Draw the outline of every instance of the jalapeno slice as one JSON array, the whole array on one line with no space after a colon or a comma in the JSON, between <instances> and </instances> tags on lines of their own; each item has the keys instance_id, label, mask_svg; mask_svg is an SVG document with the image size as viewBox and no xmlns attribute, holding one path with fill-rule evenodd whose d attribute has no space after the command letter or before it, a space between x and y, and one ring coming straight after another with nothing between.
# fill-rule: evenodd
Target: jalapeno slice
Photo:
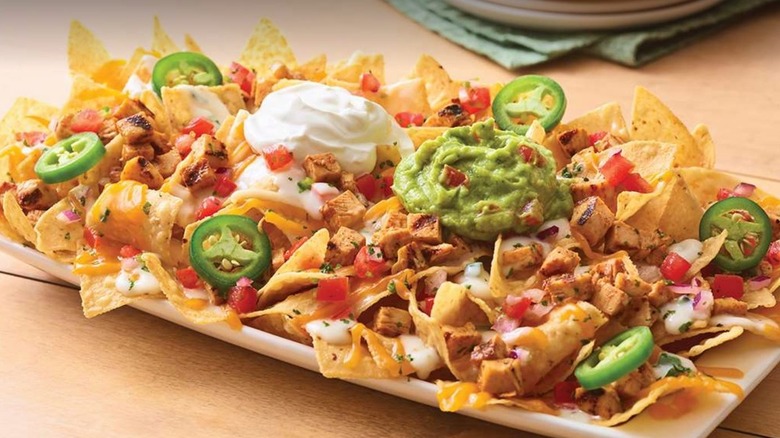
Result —
<instances>
[{"instance_id":1,"label":"jalapeno slice","mask_svg":"<svg viewBox=\"0 0 780 438\"><path fill-rule=\"evenodd\" d=\"M492 108L495 120L500 129L512 131L521 135L525 134L534 120L538 120L548 132L559 123L562 118L566 108L566 100L565 95L560 85L549 77L538 75L525 75L517 78L505 85L497 94L493 101Z\"/></svg>"},{"instance_id":2,"label":"jalapeno slice","mask_svg":"<svg viewBox=\"0 0 780 438\"><path fill-rule=\"evenodd\" d=\"M86 172L100 162L106 151L101 139L94 132L83 132L61 140L41 155L35 165L34 170L37 176L45 183L49 184L58 183L70 180Z\"/></svg>"},{"instance_id":3,"label":"jalapeno slice","mask_svg":"<svg viewBox=\"0 0 780 438\"><path fill-rule=\"evenodd\" d=\"M575 375L581 386L587 390L597 389L618 380L641 366L651 356L654 346L652 334L649 328L645 326L638 326L625 331L612 338L593 353L575 369Z\"/></svg>"},{"instance_id":4,"label":"jalapeno slice","mask_svg":"<svg viewBox=\"0 0 780 438\"><path fill-rule=\"evenodd\" d=\"M192 235L189 249L190 263L200 277L223 293L235 285L238 280L243 277L255 279L264 273L271 263L271 247L267 236L258 230L257 223L248 217L236 215L221 215L209 218L198 226Z\"/></svg>"},{"instance_id":5,"label":"jalapeno slice","mask_svg":"<svg viewBox=\"0 0 780 438\"><path fill-rule=\"evenodd\" d=\"M152 84L154 92L160 95L162 87L171 87L182 84L212 86L221 85L223 82L223 77L219 69L213 61L204 55L196 52L176 52L160 59L155 63L152 75Z\"/></svg>"},{"instance_id":6,"label":"jalapeno slice","mask_svg":"<svg viewBox=\"0 0 780 438\"><path fill-rule=\"evenodd\" d=\"M699 231L700 241L719 234L724 230L729 233L721 250L714 260L717 265L726 271L735 272L743 271L757 266L766 254L772 239L772 230L771 221L761 206L747 198L737 197L731 197L717 202L711 205L704 214L700 222Z\"/></svg>"}]
</instances>

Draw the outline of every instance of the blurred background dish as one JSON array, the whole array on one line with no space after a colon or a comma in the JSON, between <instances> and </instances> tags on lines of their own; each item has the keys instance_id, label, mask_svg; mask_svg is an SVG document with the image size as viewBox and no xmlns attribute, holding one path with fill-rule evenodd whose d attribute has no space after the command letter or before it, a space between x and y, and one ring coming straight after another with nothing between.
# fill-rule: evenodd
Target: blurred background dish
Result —
<instances>
[{"instance_id":1,"label":"blurred background dish","mask_svg":"<svg viewBox=\"0 0 780 438\"><path fill-rule=\"evenodd\" d=\"M549 12L584 14L634 12L683 4L692 2L694 0L485 0L487 2L521 9Z\"/></svg>"}]
</instances>

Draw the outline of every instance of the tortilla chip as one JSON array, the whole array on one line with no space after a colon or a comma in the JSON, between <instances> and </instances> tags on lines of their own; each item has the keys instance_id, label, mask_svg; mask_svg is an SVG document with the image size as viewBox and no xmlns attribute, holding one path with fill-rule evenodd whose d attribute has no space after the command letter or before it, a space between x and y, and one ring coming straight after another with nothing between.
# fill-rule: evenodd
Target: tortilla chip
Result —
<instances>
[{"instance_id":1,"label":"tortilla chip","mask_svg":"<svg viewBox=\"0 0 780 438\"><path fill-rule=\"evenodd\" d=\"M93 167L83 174L78 177L78 180L81 185L90 186L97 185L101 179L108 177L112 169L117 167L121 167L121 157L123 148L126 143L123 136L119 135L105 145L106 153L98 164Z\"/></svg>"},{"instance_id":2,"label":"tortilla chip","mask_svg":"<svg viewBox=\"0 0 780 438\"><path fill-rule=\"evenodd\" d=\"M442 284L436 293L431 313L431 318L442 325L447 325L457 327L461 327L470 322L476 325L485 325L492 324L495 320L496 316L494 311L482 300L473 296L464 286L447 281Z\"/></svg>"},{"instance_id":3,"label":"tortilla chip","mask_svg":"<svg viewBox=\"0 0 780 438\"><path fill-rule=\"evenodd\" d=\"M198 110L200 105L196 103L196 98L188 89L180 87L163 87L161 91L162 103L166 113L169 117L171 124L171 129L177 132L187 125L194 118L199 115ZM219 99L225 107L227 111L230 115L235 115L238 111L246 108L242 92L238 84L231 83L218 86L195 86L204 94L209 94ZM223 121L219 120L220 126Z\"/></svg>"},{"instance_id":4,"label":"tortilla chip","mask_svg":"<svg viewBox=\"0 0 780 438\"><path fill-rule=\"evenodd\" d=\"M533 120L525 136L534 142L541 145L544 141L546 136L546 132L544 128L538 120Z\"/></svg>"},{"instance_id":5,"label":"tortilla chip","mask_svg":"<svg viewBox=\"0 0 780 438\"><path fill-rule=\"evenodd\" d=\"M714 142L707 126L706 125L698 124L691 133L697 144L701 157L701 167L712 169L714 167L715 161L716 148Z\"/></svg>"},{"instance_id":6,"label":"tortilla chip","mask_svg":"<svg viewBox=\"0 0 780 438\"><path fill-rule=\"evenodd\" d=\"M691 347L687 352L677 352L681 356L690 358L698 356L708 350L723 344L734 339L735 339L744 333L744 329L741 327L733 327L726 331L721 333L713 337L707 339L698 345Z\"/></svg>"},{"instance_id":7,"label":"tortilla chip","mask_svg":"<svg viewBox=\"0 0 780 438\"><path fill-rule=\"evenodd\" d=\"M101 84L86 76L78 75L73 78L70 95L67 101L61 110L61 114L66 114L86 109L100 110L106 107L113 107L119 105L126 99L126 95L120 91L111 88L105 85Z\"/></svg>"},{"instance_id":8,"label":"tortilla chip","mask_svg":"<svg viewBox=\"0 0 780 438\"><path fill-rule=\"evenodd\" d=\"M21 97L15 100L7 112L0 121L0 147L4 147L16 141L16 133L32 131L50 132L49 125L52 119L57 116L58 110L56 107L47 104L34 99Z\"/></svg>"},{"instance_id":9,"label":"tortilla chip","mask_svg":"<svg viewBox=\"0 0 780 438\"><path fill-rule=\"evenodd\" d=\"M357 50L345 61L337 64L331 68L327 75L328 79L334 81L338 81L359 84L363 73L370 73L378 79L381 84L385 84L385 77L384 56L379 54L371 55L367 55Z\"/></svg>"},{"instance_id":10,"label":"tortilla chip","mask_svg":"<svg viewBox=\"0 0 780 438\"><path fill-rule=\"evenodd\" d=\"M340 378L344 379L355 378L393 378L398 377L398 374L394 374L387 370L380 367L375 361L373 357L366 347L359 345L360 353L360 358L353 367L346 367L345 363L352 349L352 345L331 345L320 339L314 337L313 344L320 373L325 377L330 378Z\"/></svg>"},{"instance_id":11,"label":"tortilla chip","mask_svg":"<svg viewBox=\"0 0 780 438\"><path fill-rule=\"evenodd\" d=\"M80 293L84 315L88 318L92 318L143 298L144 297L129 297L119 292L116 288L115 284L117 273L112 274L95 276L90 276L84 275L80 276Z\"/></svg>"},{"instance_id":12,"label":"tortilla chip","mask_svg":"<svg viewBox=\"0 0 780 438\"><path fill-rule=\"evenodd\" d=\"M185 46L186 50L192 52L202 53L203 52L200 46L199 45L191 35L187 33L184 38Z\"/></svg>"},{"instance_id":13,"label":"tortilla chip","mask_svg":"<svg viewBox=\"0 0 780 438\"><path fill-rule=\"evenodd\" d=\"M127 81L122 76L126 66L126 61L120 59L117 59L106 62L90 75L91 79L97 82L105 85L112 89L122 91Z\"/></svg>"},{"instance_id":14,"label":"tortilla chip","mask_svg":"<svg viewBox=\"0 0 780 438\"><path fill-rule=\"evenodd\" d=\"M323 81L327 74L326 70L327 68L327 59L326 55L322 54L313 58L295 69L295 70L307 80L317 82Z\"/></svg>"},{"instance_id":15,"label":"tortilla chip","mask_svg":"<svg viewBox=\"0 0 780 438\"><path fill-rule=\"evenodd\" d=\"M416 150L420 145L426 141L435 139L441 136L449 128L443 127L410 127L405 129L406 133L411 139Z\"/></svg>"},{"instance_id":16,"label":"tortilla chip","mask_svg":"<svg viewBox=\"0 0 780 438\"><path fill-rule=\"evenodd\" d=\"M758 290L745 292L740 300L747 303L749 310L760 308L772 308L777 304L777 300L774 294L774 292L777 288L780 282L780 278L776 278L769 287Z\"/></svg>"},{"instance_id":17,"label":"tortilla chip","mask_svg":"<svg viewBox=\"0 0 780 438\"><path fill-rule=\"evenodd\" d=\"M411 79L390 84L382 87L378 93L366 96L381 105L390 114L396 114L400 112L406 111L414 113L429 114L431 109L426 98L425 87L425 83L420 79Z\"/></svg>"},{"instance_id":18,"label":"tortilla chip","mask_svg":"<svg viewBox=\"0 0 780 438\"><path fill-rule=\"evenodd\" d=\"M25 240L23 236L18 233L10 224L3 214L0 214L0 234L1 234L12 241L17 243L24 244Z\"/></svg>"},{"instance_id":19,"label":"tortilla chip","mask_svg":"<svg viewBox=\"0 0 780 438\"><path fill-rule=\"evenodd\" d=\"M748 313L744 316L724 315L719 315L713 316L710 320L710 324L719 327L729 328L739 326L752 333L758 335L775 342L780 342L780 326L772 319L757 313Z\"/></svg>"},{"instance_id":20,"label":"tortilla chip","mask_svg":"<svg viewBox=\"0 0 780 438\"><path fill-rule=\"evenodd\" d=\"M728 236L728 231L724 230L718 235L708 238L703 243L701 254L691 265L691 266L684 276L684 281L688 281L701 271L705 267L717 256L721 248L725 242Z\"/></svg>"},{"instance_id":21,"label":"tortilla chip","mask_svg":"<svg viewBox=\"0 0 780 438\"><path fill-rule=\"evenodd\" d=\"M79 21L73 20L71 24L68 39L68 62L70 71L72 75L85 75L90 76L102 66L110 61L110 55L101 41Z\"/></svg>"},{"instance_id":22,"label":"tortilla chip","mask_svg":"<svg viewBox=\"0 0 780 438\"><path fill-rule=\"evenodd\" d=\"M530 412L536 412L551 415L557 415L559 411L549 406L543 399L529 398L495 398L488 400L487 405L494 405L516 407L523 409Z\"/></svg>"},{"instance_id":23,"label":"tortilla chip","mask_svg":"<svg viewBox=\"0 0 780 438\"><path fill-rule=\"evenodd\" d=\"M631 161L635 166L633 170L647 180L651 180L655 177L671 169L679 166L679 160L677 156L678 146L674 144L665 143L650 141L631 141L615 147L621 149L621 155ZM610 156L614 153L614 149L611 148L599 153L600 162L602 163Z\"/></svg>"},{"instance_id":24,"label":"tortilla chip","mask_svg":"<svg viewBox=\"0 0 780 438\"><path fill-rule=\"evenodd\" d=\"M159 56L162 56L181 51L164 29L161 24L159 17L155 16L153 22L153 33L151 49Z\"/></svg>"},{"instance_id":25,"label":"tortilla chip","mask_svg":"<svg viewBox=\"0 0 780 438\"><path fill-rule=\"evenodd\" d=\"M545 394L553 390L558 383L565 381L568 377L572 375L576 367L583 361L588 358L593 351L596 344L595 340L583 345L579 351L575 352L571 355L569 360L563 360L546 375L539 382L534 389L534 393L539 394Z\"/></svg>"},{"instance_id":26,"label":"tortilla chip","mask_svg":"<svg viewBox=\"0 0 780 438\"><path fill-rule=\"evenodd\" d=\"M37 239L33 226L23 211L12 191L8 191L4 193L2 200L3 213L8 223L12 230L23 238L26 242L35 243Z\"/></svg>"},{"instance_id":27,"label":"tortilla chip","mask_svg":"<svg viewBox=\"0 0 780 438\"><path fill-rule=\"evenodd\" d=\"M619 104L612 102L603 105L583 115L565 123L566 129L582 129L589 133L606 132L622 140L629 140L629 135L628 130Z\"/></svg>"},{"instance_id":28,"label":"tortilla chip","mask_svg":"<svg viewBox=\"0 0 780 438\"><path fill-rule=\"evenodd\" d=\"M140 47L135 49L129 60L125 64L117 79L118 82L122 83L121 90L132 75L138 72L142 64L144 56L154 56L154 54L150 51ZM142 76L138 76L143 80L148 79ZM148 68L144 68L144 70L148 70ZM148 72L150 76L152 72Z\"/></svg>"},{"instance_id":29,"label":"tortilla chip","mask_svg":"<svg viewBox=\"0 0 780 438\"><path fill-rule=\"evenodd\" d=\"M684 179L677 171L672 171L671 181L664 185L659 195L648 199L645 204L626 220L628 224L642 230L655 230L659 229L677 241L698 237L698 227L703 211L698 201L688 188Z\"/></svg>"},{"instance_id":30,"label":"tortilla chip","mask_svg":"<svg viewBox=\"0 0 780 438\"><path fill-rule=\"evenodd\" d=\"M49 257L61 262L68 263L72 262L76 255L83 233L83 222L79 221L68 223L64 223L56 217L57 215L66 210L73 210L73 207L68 199L62 199L41 215L34 228L36 237L35 245L37 249L45 254Z\"/></svg>"},{"instance_id":31,"label":"tortilla chip","mask_svg":"<svg viewBox=\"0 0 780 438\"><path fill-rule=\"evenodd\" d=\"M690 331L676 335L666 336L657 341L658 345L666 349L676 343L688 339L703 337L698 343L680 351L675 351L675 354L685 357L695 357L710 349L734 339L744 333L744 328L740 326L726 327L707 327L700 329ZM714 335L705 337L703 335L710 335ZM691 341L688 341L687 347Z\"/></svg>"},{"instance_id":32,"label":"tortilla chip","mask_svg":"<svg viewBox=\"0 0 780 438\"><path fill-rule=\"evenodd\" d=\"M241 315L242 319L253 318L248 325L273 334L307 345L312 345L311 336L292 320L298 316L308 316L314 313L319 307L319 303L316 299L316 288L311 290L292 295L266 309L245 315Z\"/></svg>"},{"instance_id":33,"label":"tortilla chip","mask_svg":"<svg viewBox=\"0 0 780 438\"><path fill-rule=\"evenodd\" d=\"M427 99L430 109L437 110L451 103L452 99L457 98L461 84L452 80L441 64L429 55L423 54L418 60L410 77L421 79L425 86Z\"/></svg>"},{"instance_id":34,"label":"tortilla chip","mask_svg":"<svg viewBox=\"0 0 780 438\"><path fill-rule=\"evenodd\" d=\"M630 139L635 140L648 140L676 144L680 149L678 153L680 167L703 166L708 158L704 157L696 141L682 122L655 96L642 86L636 88L634 99Z\"/></svg>"},{"instance_id":35,"label":"tortilla chip","mask_svg":"<svg viewBox=\"0 0 780 438\"><path fill-rule=\"evenodd\" d=\"M286 40L279 30L267 19L262 19L253 31L244 49L238 58L238 63L258 73L258 76L262 77L269 73L272 66L276 63L282 63L289 67L296 65L296 59Z\"/></svg>"}]
</instances>

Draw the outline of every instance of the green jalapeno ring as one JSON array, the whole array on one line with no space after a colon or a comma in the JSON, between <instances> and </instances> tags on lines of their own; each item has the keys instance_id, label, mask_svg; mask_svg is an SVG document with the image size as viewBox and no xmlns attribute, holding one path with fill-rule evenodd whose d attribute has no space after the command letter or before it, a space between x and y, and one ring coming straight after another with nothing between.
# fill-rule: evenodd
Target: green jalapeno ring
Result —
<instances>
[{"instance_id":1,"label":"green jalapeno ring","mask_svg":"<svg viewBox=\"0 0 780 438\"><path fill-rule=\"evenodd\" d=\"M71 136L60 141L43 153L36 163L34 169L35 173L44 183L51 184L67 181L77 177L86 172L99 163L107 151L100 139L94 132L83 132Z\"/></svg>"},{"instance_id":2,"label":"green jalapeno ring","mask_svg":"<svg viewBox=\"0 0 780 438\"><path fill-rule=\"evenodd\" d=\"M175 52L160 59L155 63L152 74L152 87L156 94L161 95L161 89L164 87L171 87L182 84L212 86L221 85L223 82L222 74L216 64L210 59L202 54L194 52Z\"/></svg>"},{"instance_id":3,"label":"green jalapeno ring","mask_svg":"<svg viewBox=\"0 0 780 438\"><path fill-rule=\"evenodd\" d=\"M772 241L772 229L771 220L761 206L749 199L741 197L731 197L712 204L703 215L699 227L699 236L701 241L719 234L725 229L729 234L723 246L723 250L715 257L714 262L724 270L732 272L740 272L757 266L765 256ZM755 246L751 248L750 253L746 254L742 242L749 238L756 241ZM740 212L747 213L753 220L747 221Z\"/></svg>"},{"instance_id":4,"label":"green jalapeno ring","mask_svg":"<svg viewBox=\"0 0 780 438\"><path fill-rule=\"evenodd\" d=\"M637 326L623 332L609 340L575 368L575 375L580 384L584 389L589 390L600 388L620 379L638 368L649 359L654 348L654 342L652 334L649 328L645 326Z\"/></svg>"},{"instance_id":5,"label":"green jalapeno ring","mask_svg":"<svg viewBox=\"0 0 780 438\"><path fill-rule=\"evenodd\" d=\"M257 228L257 223L248 217L237 215L221 215L211 217L200 224L196 229L191 237L189 249L190 263L200 277L223 293L235 285L240 278L246 277L254 280L264 273L270 265L271 259L271 247L268 237ZM207 248L203 248L207 243L211 245Z\"/></svg>"},{"instance_id":6,"label":"green jalapeno ring","mask_svg":"<svg viewBox=\"0 0 780 438\"><path fill-rule=\"evenodd\" d=\"M511 131L521 135L525 134L530 127L530 123L516 123L514 119L520 119L529 115L533 116L548 132L560 122L566 109L566 100L564 92L560 85L549 77L538 75L526 75L517 78L505 85L497 94L493 101L492 109L495 120L500 129ZM552 107L545 105L544 100L546 96L551 96L554 101ZM525 95L522 100L516 101L520 95Z\"/></svg>"}]
</instances>

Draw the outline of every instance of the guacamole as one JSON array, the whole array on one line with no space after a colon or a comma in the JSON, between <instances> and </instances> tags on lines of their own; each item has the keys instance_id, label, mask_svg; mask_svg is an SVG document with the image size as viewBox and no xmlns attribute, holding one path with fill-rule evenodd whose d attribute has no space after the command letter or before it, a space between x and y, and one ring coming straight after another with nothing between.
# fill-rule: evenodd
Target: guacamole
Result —
<instances>
[{"instance_id":1,"label":"guacamole","mask_svg":"<svg viewBox=\"0 0 780 438\"><path fill-rule=\"evenodd\" d=\"M555 159L550 151L523 136L493 128L495 122L491 119L466 127L452 128L436 139L424 142L415 153L404 158L396 168L393 189L409 212L435 214L447 228L460 235L479 240L493 240L501 233L511 231L521 234L536 230L544 221L569 215L574 205L567 185L557 180Z\"/></svg>"}]
</instances>

